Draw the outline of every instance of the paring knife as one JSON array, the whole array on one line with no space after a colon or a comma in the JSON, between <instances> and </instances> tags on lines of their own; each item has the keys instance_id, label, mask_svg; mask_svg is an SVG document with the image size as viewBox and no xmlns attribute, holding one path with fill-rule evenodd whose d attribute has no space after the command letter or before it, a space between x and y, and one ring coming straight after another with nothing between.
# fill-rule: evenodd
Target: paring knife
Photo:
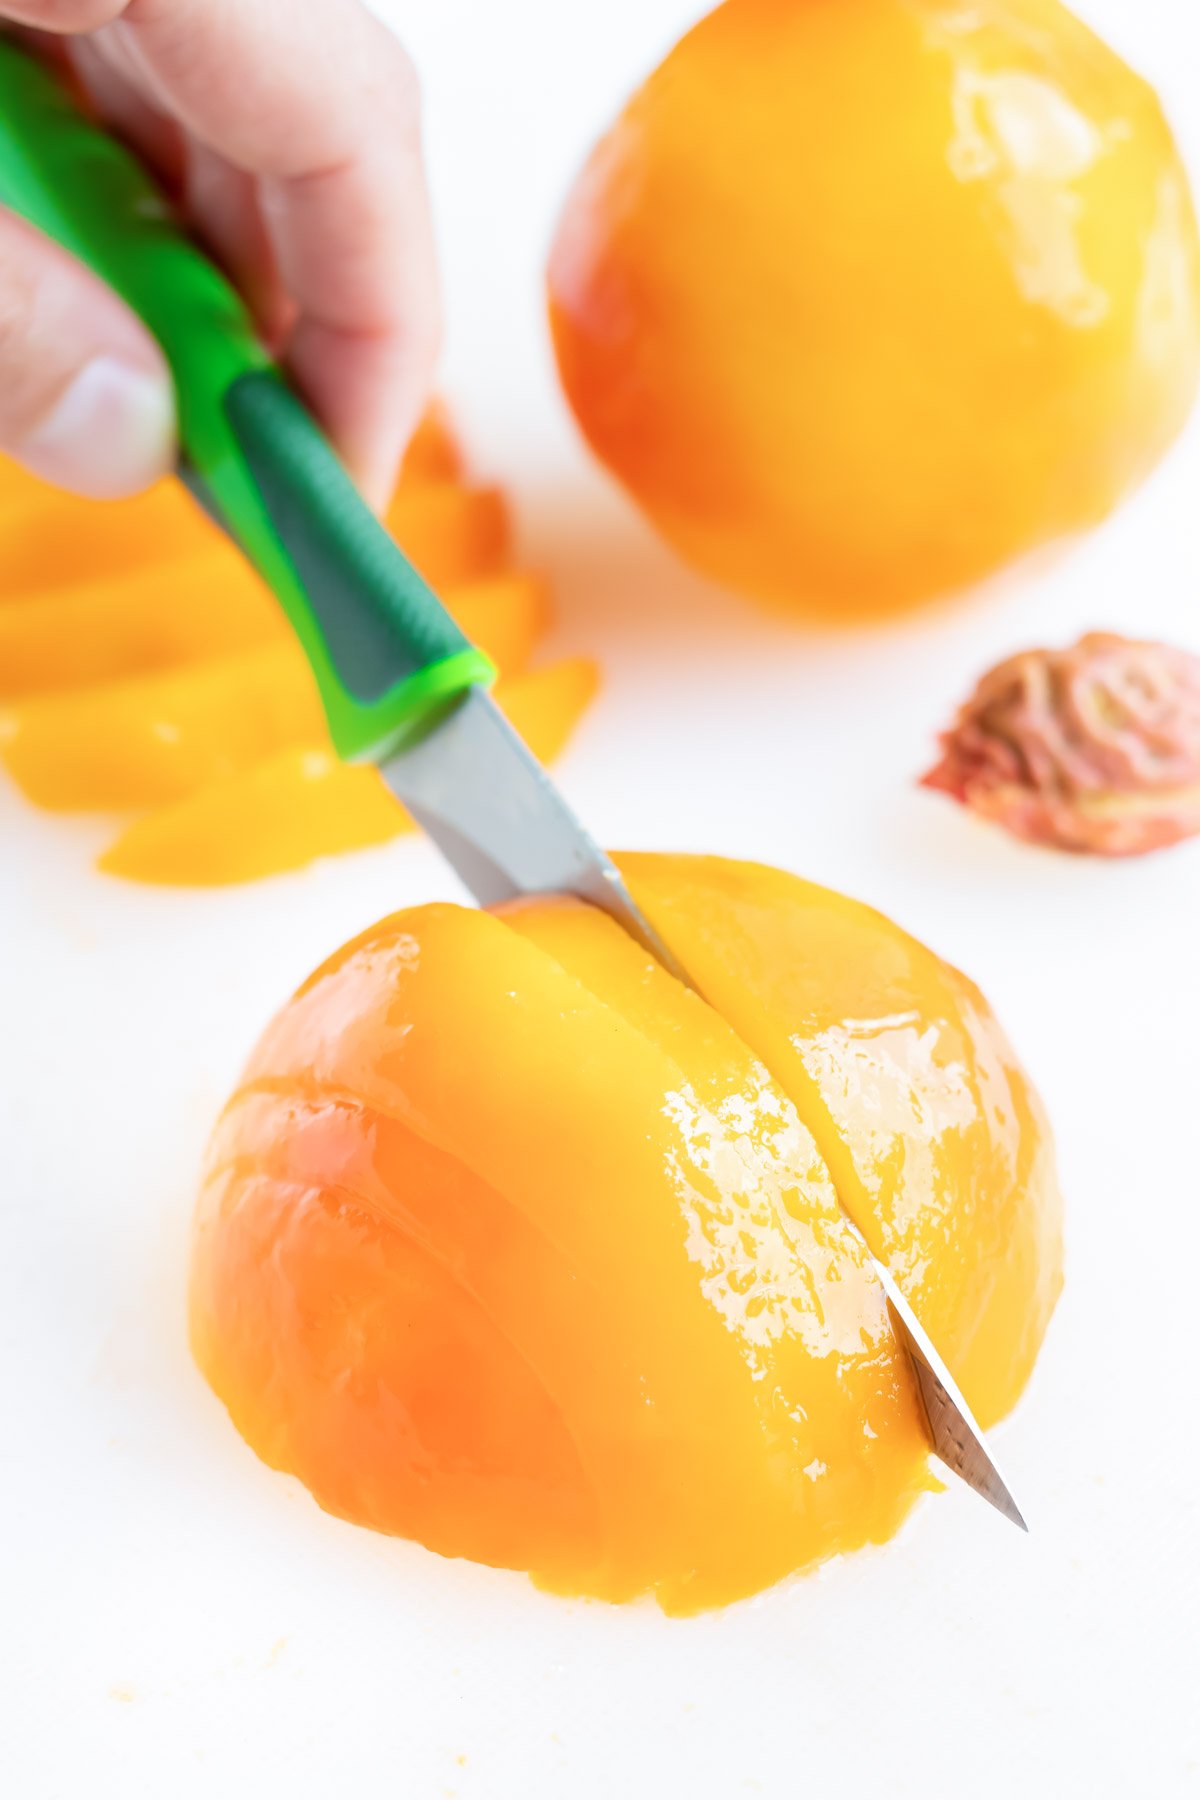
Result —
<instances>
[{"instance_id":1,"label":"paring knife","mask_svg":"<svg viewBox=\"0 0 1200 1800\"><path fill-rule=\"evenodd\" d=\"M568 892L603 908L675 976L689 978L634 901L615 865L591 838L486 691L495 673L486 656L473 647L359 495L316 424L260 344L241 301L220 273L182 233L163 195L133 156L80 113L49 70L0 39L0 200L91 266L142 318L163 347L176 384L183 477L198 499L256 566L282 605L313 668L335 747L343 758L378 761L384 778L482 905L531 893ZM937 1457L1015 1524L1026 1525L963 1397L888 1270L872 1256L898 1336L909 1353Z\"/></svg>"}]
</instances>

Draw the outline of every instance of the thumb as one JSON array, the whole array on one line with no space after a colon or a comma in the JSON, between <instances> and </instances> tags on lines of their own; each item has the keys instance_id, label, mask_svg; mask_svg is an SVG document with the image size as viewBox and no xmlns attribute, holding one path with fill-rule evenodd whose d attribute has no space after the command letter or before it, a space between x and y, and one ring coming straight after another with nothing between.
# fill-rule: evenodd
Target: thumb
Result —
<instances>
[{"instance_id":1,"label":"thumb","mask_svg":"<svg viewBox=\"0 0 1200 1800\"><path fill-rule=\"evenodd\" d=\"M158 345L126 305L89 270L24 221L0 209L0 449L43 478L81 494L99 498L125 497L149 485L172 466L175 453L174 397L168 370Z\"/></svg>"}]
</instances>

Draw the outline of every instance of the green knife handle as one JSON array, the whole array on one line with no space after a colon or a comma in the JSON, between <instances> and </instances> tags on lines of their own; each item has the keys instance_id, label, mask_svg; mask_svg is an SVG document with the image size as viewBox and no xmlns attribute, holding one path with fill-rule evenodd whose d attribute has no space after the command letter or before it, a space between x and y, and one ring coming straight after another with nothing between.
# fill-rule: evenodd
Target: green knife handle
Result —
<instances>
[{"instance_id":1,"label":"green knife handle","mask_svg":"<svg viewBox=\"0 0 1200 1800\"><path fill-rule=\"evenodd\" d=\"M495 677L491 662L469 642L366 505L312 418L284 382L260 343L241 300L219 271L181 231L164 197L135 157L81 114L49 70L0 38L0 200L94 269L140 316L162 346L175 383L181 450L200 494L257 566L283 606L313 667L336 748L345 758L375 758L421 735L467 688Z\"/></svg>"}]
</instances>

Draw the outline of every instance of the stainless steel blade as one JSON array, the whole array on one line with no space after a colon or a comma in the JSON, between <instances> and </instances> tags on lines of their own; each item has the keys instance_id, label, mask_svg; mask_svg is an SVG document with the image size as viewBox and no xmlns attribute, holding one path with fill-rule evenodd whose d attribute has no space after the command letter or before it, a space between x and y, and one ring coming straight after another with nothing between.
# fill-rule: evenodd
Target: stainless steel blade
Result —
<instances>
[{"instance_id":1,"label":"stainless steel blade","mask_svg":"<svg viewBox=\"0 0 1200 1800\"><path fill-rule=\"evenodd\" d=\"M382 764L384 779L482 905L489 905L526 894L569 893L603 908L672 974L694 988L685 970L634 902L618 869L580 824L540 764L485 691L477 687L427 737ZM872 1254L871 1261L887 1295L895 1328L911 1360L927 1420L932 1447L944 1464L1024 1531L1027 1527L969 1409L949 1371L887 1269ZM845 1214L856 1236L863 1237L853 1220Z\"/></svg>"},{"instance_id":2,"label":"stainless steel blade","mask_svg":"<svg viewBox=\"0 0 1200 1800\"><path fill-rule=\"evenodd\" d=\"M885 1292L894 1326L909 1355L916 1379L934 1451L945 1466L1024 1532L1029 1529L988 1447L977 1421L944 1362L886 1266L871 1253L871 1262Z\"/></svg>"},{"instance_id":3,"label":"stainless steel blade","mask_svg":"<svg viewBox=\"0 0 1200 1800\"><path fill-rule=\"evenodd\" d=\"M688 979L679 963L635 903L618 869L581 825L542 767L485 690L476 687L431 734L381 765L385 780L481 904L488 905L527 894L568 892L605 910L659 962L682 981Z\"/></svg>"}]
</instances>

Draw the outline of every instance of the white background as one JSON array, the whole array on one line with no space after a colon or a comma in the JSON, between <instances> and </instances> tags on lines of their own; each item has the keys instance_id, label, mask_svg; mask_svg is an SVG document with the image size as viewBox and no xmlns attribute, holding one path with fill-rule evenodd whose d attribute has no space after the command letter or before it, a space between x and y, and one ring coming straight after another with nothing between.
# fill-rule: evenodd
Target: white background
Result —
<instances>
[{"instance_id":1,"label":"white background","mask_svg":"<svg viewBox=\"0 0 1200 1800\"><path fill-rule=\"evenodd\" d=\"M952 608L894 628L836 637L774 623L680 571L582 455L555 392L540 311L543 252L566 181L596 131L697 9L697 0L414 0L391 7L421 67L451 322L446 380L482 466L514 487L527 554L555 576L562 646L598 652L608 685L561 771L570 794L605 842L722 851L781 863L869 898L971 971L992 997L1050 1104L1068 1203L1068 1285L1033 1384L998 1444L1034 1530L1025 1540L960 1492L926 1501L893 1545L694 1622L540 1597L522 1577L446 1562L322 1516L299 1486L257 1464L188 1363L182 1298L191 1189L206 1130L259 1025L320 956L385 910L454 889L432 853L414 840L239 891L143 892L89 872L106 825L38 816L0 786L0 1365L3 1369L0 1785L17 1800L293 1795L294 1800L608 1800L609 1796L890 1795L1180 1795L1200 1788L1196 1711L1196 1309L1200 845L1116 867L1025 850L913 786L937 725L974 675L997 654L1103 625L1200 645L1200 427L1117 520L1083 544ZM1191 0L1087 0L1082 9L1160 85L1200 171L1200 32Z\"/></svg>"}]
</instances>

